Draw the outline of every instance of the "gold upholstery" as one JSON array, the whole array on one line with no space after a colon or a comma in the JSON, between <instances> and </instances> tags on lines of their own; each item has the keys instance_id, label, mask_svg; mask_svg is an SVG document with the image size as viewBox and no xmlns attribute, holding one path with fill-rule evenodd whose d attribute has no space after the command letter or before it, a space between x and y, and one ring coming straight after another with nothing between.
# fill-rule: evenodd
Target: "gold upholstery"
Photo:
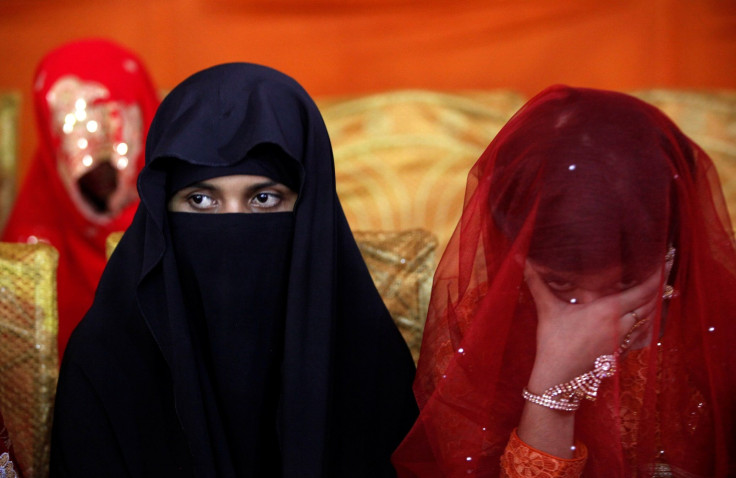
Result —
<instances>
[{"instance_id":1,"label":"gold upholstery","mask_svg":"<svg viewBox=\"0 0 736 478\"><path fill-rule=\"evenodd\" d=\"M414 360L418 360L422 334L428 306L433 274L436 264L436 255L437 239L433 234L423 230L410 230L397 232L354 231L355 239L367 265L372 278L388 309L411 350ZM113 233L108 237L106 247L109 258L123 233Z\"/></svg>"},{"instance_id":2,"label":"gold upholstery","mask_svg":"<svg viewBox=\"0 0 736 478\"><path fill-rule=\"evenodd\" d=\"M416 363L419 355L423 331L431 292L432 280L436 263L437 238L429 232L418 229L398 232L356 231L354 236L376 286L382 298L409 347Z\"/></svg>"},{"instance_id":3,"label":"gold upholstery","mask_svg":"<svg viewBox=\"0 0 736 478\"><path fill-rule=\"evenodd\" d=\"M356 97L324 100L318 102L330 135L334 151L338 195L352 230L368 231L395 231L418 229L430 231L437 236L439 251L443 250L456 225L462 209L467 173L493 137L523 103L523 97L515 92L503 90L480 92L447 93L409 90Z\"/></svg>"},{"instance_id":4,"label":"gold upholstery","mask_svg":"<svg viewBox=\"0 0 736 478\"><path fill-rule=\"evenodd\" d=\"M109 235L106 240L106 256L109 260L109 258L123 235L122 231L118 232L114 232Z\"/></svg>"},{"instance_id":5,"label":"gold upholstery","mask_svg":"<svg viewBox=\"0 0 736 478\"><path fill-rule=\"evenodd\" d=\"M0 231L2 231L12 207L15 198L17 161L18 124L18 112L20 95L13 92L0 92Z\"/></svg>"},{"instance_id":6,"label":"gold upholstery","mask_svg":"<svg viewBox=\"0 0 736 478\"><path fill-rule=\"evenodd\" d=\"M56 274L59 253L51 246L46 244L0 243L0 375L2 382L0 389L0 405L6 425L14 445L17 459L25 477L39 477L48 475L49 457L49 443L54 395L58 376L57 335L58 320L57 309Z\"/></svg>"}]
</instances>

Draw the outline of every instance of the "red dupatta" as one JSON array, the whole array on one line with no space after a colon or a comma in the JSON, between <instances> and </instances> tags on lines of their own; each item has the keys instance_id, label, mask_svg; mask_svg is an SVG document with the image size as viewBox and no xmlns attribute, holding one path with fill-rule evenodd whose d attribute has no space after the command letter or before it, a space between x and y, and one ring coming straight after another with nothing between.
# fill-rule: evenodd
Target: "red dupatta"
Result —
<instances>
[{"instance_id":1,"label":"red dupatta","mask_svg":"<svg viewBox=\"0 0 736 478\"><path fill-rule=\"evenodd\" d=\"M131 221L138 203L136 180L144 161L145 136L158 104L157 94L143 64L136 55L109 41L93 39L69 43L49 53L40 63L35 75L33 92L40 143L2 237L6 242L49 242L59 251L58 284L59 315L58 348L61 356L71 332L89 307L106 261L105 242L109 233L125 230ZM110 176L106 186L98 180L92 180L87 187L114 187L108 201L109 210L91 205L80 186L85 174L104 163L104 167L114 172L115 184Z\"/></svg>"},{"instance_id":2,"label":"red dupatta","mask_svg":"<svg viewBox=\"0 0 736 478\"><path fill-rule=\"evenodd\" d=\"M590 455L583 476L656 476L657 470L667 470L675 476L731 476L734 472L736 354L731 351L736 339L736 300L731 292L736 286L736 257L731 227L716 171L708 156L656 108L621 93L555 86L532 98L501 130L469 173L462 217L436 271L414 390L421 412L415 426L392 457L400 477L498 477L499 459L524 408L523 388L527 385L535 356L537 312L523 275L527 259L553 270L579 274L619 270L622 289L643 280L642 272L662 264L669 246L676 249L675 265L660 286L672 285L680 294L667 302L659 297L651 323L651 338L638 349L618 357L620 373L603 381L597 401L582 404L575 417L575 438L586 444Z\"/></svg>"}]
</instances>

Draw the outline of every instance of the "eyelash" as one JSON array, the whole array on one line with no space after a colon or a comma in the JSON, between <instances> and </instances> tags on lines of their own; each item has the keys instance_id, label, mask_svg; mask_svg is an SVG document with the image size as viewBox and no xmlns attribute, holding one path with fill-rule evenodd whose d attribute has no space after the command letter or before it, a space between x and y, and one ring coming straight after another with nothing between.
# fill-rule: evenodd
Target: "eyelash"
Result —
<instances>
[{"instance_id":1,"label":"eyelash","mask_svg":"<svg viewBox=\"0 0 736 478\"><path fill-rule=\"evenodd\" d=\"M276 192L268 191L262 191L257 193L256 193L249 199L249 203L259 208L270 208L278 206L282 198L282 195ZM198 192L189 194L186 198L186 200L194 209L209 209L215 207L218 201L210 195ZM211 202L211 204L207 206L202 206L201 202L203 198L208 198ZM276 204L265 205L265 203L269 201L270 198L276 200ZM259 198L266 199L262 203Z\"/></svg>"},{"instance_id":2,"label":"eyelash","mask_svg":"<svg viewBox=\"0 0 736 478\"><path fill-rule=\"evenodd\" d=\"M259 192L254 195L251 199L251 203L256 200L257 204L256 208L257 207L264 207L269 208L277 206L280 202L282 198L280 194L270 191L265 192ZM273 199L277 200L276 204L265 206L259 201L259 197L263 197L261 196L266 196L266 200Z\"/></svg>"},{"instance_id":3,"label":"eyelash","mask_svg":"<svg viewBox=\"0 0 736 478\"><path fill-rule=\"evenodd\" d=\"M558 281L551 280L549 281L545 281L548 288L555 292L566 292L571 290L575 288L575 286L572 282Z\"/></svg>"},{"instance_id":4,"label":"eyelash","mask_svg":"<svg viewBox=\"0 0 736 478\"><path fill-rule=\"evenodd\" d=\"M571 282L551 280L544 281L548 288L554 292L559 293L564 293L569 292L575 289L577 285ZM637 285L639 281L635 279L629 279L627 280L618 282L617 286L621 292L622 291L628 289Z\"/></svg>"},{"instance_id":5,"label":"eyelash","mask_svg":"<svg viewBox=\"0 0 736 478\"><path fill-rule=\"evenodd\" d=\"M193 208L198 209L206 209L213 206L203 206L197 202L197 198L201 199L204 198L209 198L213 203L216 202L214 198L206 194L200 193L193 193L186 196L186 200Z\"/></svg>"}]
</instances>

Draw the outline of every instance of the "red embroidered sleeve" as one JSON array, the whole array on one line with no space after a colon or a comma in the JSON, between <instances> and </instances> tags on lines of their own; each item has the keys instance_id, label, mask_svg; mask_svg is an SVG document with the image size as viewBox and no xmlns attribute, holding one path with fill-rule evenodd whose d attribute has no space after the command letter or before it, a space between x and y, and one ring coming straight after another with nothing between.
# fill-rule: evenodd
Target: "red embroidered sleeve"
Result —
<instances>
[{"instance_id":1,"label":"red embroidered sleeve","mask_svg":"<svg viewBox=\"0 0 736 478\"><path fill-rule=\"evenodd\" d=\"M535 449L526 444L518 436L515 428L501 458L501 478L579 478L582 474L587 458L587 449L584 444L577 442L574 457L570 459L564 459L556 457Z\"/></svg>"}]
</instances>

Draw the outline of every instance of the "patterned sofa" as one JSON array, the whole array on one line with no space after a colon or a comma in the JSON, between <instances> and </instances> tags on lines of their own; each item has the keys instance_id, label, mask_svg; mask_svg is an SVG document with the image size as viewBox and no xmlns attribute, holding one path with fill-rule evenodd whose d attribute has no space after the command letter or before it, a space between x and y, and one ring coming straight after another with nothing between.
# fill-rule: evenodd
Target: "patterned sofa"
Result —
<instances>
[{"instance_id":1,"label":"patterned sofa","mask_svg":"<svg viewBox=\"0 0 736 478\"><path fill-rule=\"evenodd\" d=\"M377 287L417 359L435 265L460 216L467 172L499 129L526 99L517 92L506 90L463 92L441 92L416 90L342 98L326 98L319 101L332 140L335 154L338 194ZM27 476L46 476L48 467L48 435L56 372L55 250L43 245L0 244L0 376L4 386L0 388L0 409L15 440L17 454ZM736 212L736 91L645 90L632 93L660 107L712 156L720 175L733 220ZM0 94L0 228L4 223L15 193L18 93ZM108 244L111 251L120 236L112 236Z\"/></svg>"}]
</instances>

